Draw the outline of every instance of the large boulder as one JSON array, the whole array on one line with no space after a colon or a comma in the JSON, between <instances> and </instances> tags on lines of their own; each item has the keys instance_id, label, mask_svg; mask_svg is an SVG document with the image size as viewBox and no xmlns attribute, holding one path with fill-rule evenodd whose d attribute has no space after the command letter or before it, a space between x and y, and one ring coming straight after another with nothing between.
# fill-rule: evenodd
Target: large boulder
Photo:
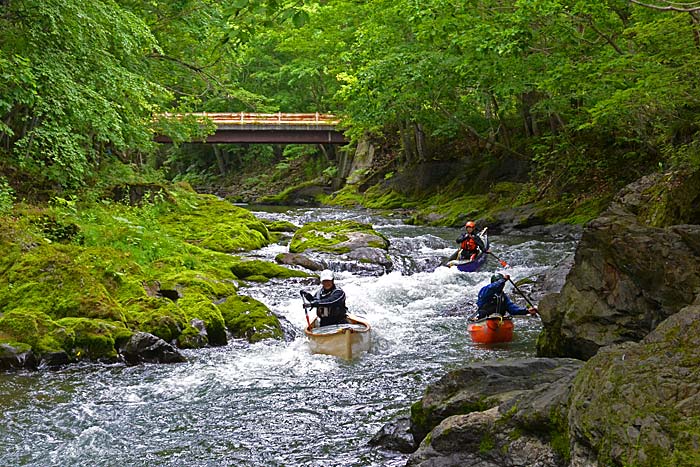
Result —
<instances>
[{"instance_id":1,"label":"large boulder","mask_svg":"<svg viewBox=\"0 0 700 467\"><path fill-rule=\"evenodd\" d=\"M408 466L461 466L465 465L486 467L505 466L535 466L548 467L563 466L568 455L568 438L565 420L571 383L584 362L571 359L548 359L542 358L517 361L492 361L476 363L451 372L428 388L422 400L412 406L411 427L415 440L422 440L419 447L409 458Z\"/></svg>"},{"instance_id":2,"label":"large boulder","mask_svg":"<svg viewBox=\"0 0 700 467\"><path fill-rule=\"evenodd\" d=\"M700 285L700 225L700 205L700 172L689 173L656 174L644 178L624 189L606 212L586 226L575 256L575 263L561 292L546 297L538 304L543 323L543 331L538 340L538 356L563 356L586 359L594 355L600 347L628 341L638 342L664 320L692 302Z\"/></svg>"},{"instance_id":3,"label":"large boulder","mask_svg":"<svg viewBox=\"0 0 700 467\"><path fill-rule=\"evenodd\" d=\"M435 383L427 388L422 399L411 407L411 430L416 440L421 440L443 420L450 416L483 411L500 405L505 402L510 401L525 391L531 391L543 384L549 385L576 372L582 365L582 361L571 359L532 358L514 361L495 361L479 362L448 373Z\"/></svg>"},{"instance_id":4,"label":"large boulder","mask_svg":"<svg viewBox=\"0 0 700 467\"><path fill-rule=\"evenodd\" d=\"M571 465L698 466L700 462L700 305L696 304L685 308L662 323L639 343L627 343L602 349L591 359L577 375L571 394L568 417L571 441Z\"/></svg>"}]
</instances>

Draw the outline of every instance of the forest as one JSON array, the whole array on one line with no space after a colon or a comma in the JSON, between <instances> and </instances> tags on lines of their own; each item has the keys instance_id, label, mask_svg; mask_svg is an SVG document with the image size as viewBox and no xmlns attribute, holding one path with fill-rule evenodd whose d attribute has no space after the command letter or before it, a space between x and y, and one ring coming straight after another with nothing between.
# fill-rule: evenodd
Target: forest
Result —
<instances>
[{"instance_id":1,"label":"forest","mask_svg":"<svg viewBox=\"0 0 700 467\"><path fill-rule=\"evenodd\" d=\"M186 180L197 188L234 183L231 176L245 174L254 185L265 172L277 173L275 186L280 190L309 178L335 175L333 163L314 147L233 146L225 148L227 163L217 165L211 147L178 144L165 146L154 143L154 134L167 134L177 143L200 139L212 128L195 120L174 121L163 117L166 112L324 112L337 114L353 143L368 138L385 153L385 177L429 161L469 160L486 166L517 162L527 169L517 180L517 202L563 199L572 209L590 199L611 196L619 187L649 172L700 165L697 137L700 108L700 7L685 2L621 0L426 0L235 0L224 2L209 0L0 0L0 210L7 212L18 201L43 201L94 186L125 165L143 180ZM293 166L302 168L290 176L281 176Z\"/></svg>"}]
</instances>

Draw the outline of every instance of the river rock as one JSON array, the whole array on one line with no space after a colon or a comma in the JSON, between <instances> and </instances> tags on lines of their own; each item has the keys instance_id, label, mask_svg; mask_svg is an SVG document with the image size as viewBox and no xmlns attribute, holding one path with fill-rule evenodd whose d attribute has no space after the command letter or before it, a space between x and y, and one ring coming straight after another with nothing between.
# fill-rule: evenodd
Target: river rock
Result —
<instances>
[{"instance_id":1,"label":"river rock","mask_svg":"<svg viewBox=\"0 0 700 467\"><path fill-rule=\"evenodd\" d=\"M561 439L566 439L565 424L568 398L572 382L584 362L571 359L526 359L517 361L493 361L476 363L451 372L427 389L423 399L412 407L412 430L416 439L423 439L418 449L410 457L407 465L424 467L431 466L558 466L564 465L565 452L555 443L550 442L554 433L561 433ZM432 426L428 435L422 436Z\"/></svg>"},{"instance_id":2,"label":"river rock","mask_svg":"<svg viewBox=\"0 0 700 467\"><path fill-rule=\"evenodd\" d=\"M417 445L410 430L410 417L401 417L384 425L380 431L371 438L368 444L375 446L380 446L386 449L406 453L410 453L416 450Z\"/></svg>"},{"instance_id":3,"label":"river rock","mask_svg":"<svg viewBox=\"0 0 700 467\"><path fill-rule=\"evenodd\" d=\"M384 269L382 272L389 272L393 269L393 264L391 259L385 250L377 248L365 247L360 247L344 255L343 258L350 261L357 261L361 263L377 265Z\"/></svg>"},{"instance_id":4,"label":"river rock","mask_svg":"<svg viewBox=\"0 0 700 467\"><path fill-rule=\"evenodd\" d=\"M309 270L316 271L322 271L325 267L323 263L314 260L303 254L297 253L282 253L277 255L275 259L278 263L283 264L303 267Z\"/></svg>"},{"instance_id":5,"label":"river rock","mask_svg":"<svg viewBox=\"0 0 700 467\"><path fill-rule=\"evenodd\" d=\"M568 417L572 444L571 465L698 466L700 462L700 303L685 308L664 321L651 333L638 343L631 342L603 348L587 362L576 378L571 395Z\"/></svg>"},{"instance_id":6,"label":"river rock","mask_svg":"<svg viewBox=\"0 0 700 467\"><path fill-rule=\"evenodd\" d=\"M495 407L513 399L524 391L530 391L543 384L550 384L578 371L582 364L580 360L570 359L531 358L522 360L506 361L490 361L474 363L463 368L449 372L438 381L427 388L422 399L411 407L411 430L416 440L421 440L444 419L450 416L482 411Z\"/></svg>"},{"instance_id":7,"label":"river rock","mask_svg":"<svg viewBox=\"0 0 700 467\"><path fill-rule=\"evenodd\" d=\"M544 441L535 436L518 434L512 429L503 425L503 417L499 414L498 407L484 411L449 417L441 422L431 433L430 440L424 441L416 452L410 456L406 466L415 467L460 467L464 466L477 467L517 467L521 466L536 467L559 467L564 465L563 458Z\"/></svg>"},{"instance_id":8,"label":"river rock","mask_svg":"<svg viewBox=\"0 0 700 467\"><path fill-rule=\"evenodd\" d=\"M23 344L12 345L7 343L2 343L0 346L0 371L5 371L13 369L35 369L37 366L37 361L36 357L32 351L30 346Z\"/></svg>"},{"instance_id":9,"label":"river rock","mask_svg":"<svg viewBox=\"0 0 700 467\"><path fill-rule=\"evenodd\" d=\"M186 358L174 347L158 337L148 333L142 332L138 332L133 335L122 350L121 354L126 363L133 365L141 363L176 363L186 361Z\"/></svg>"},{"instance_id":10,"label":"river rock","mask_svg":"<svg viewBox=\"0 0 700 467\"><path fill-rule=\"evenodd\" d=\"M700 224L700 171L692 173L655 174L644 178L622 190L608 209L599 218L587 224L576 252L574 265L560 293L546 296L538 305L543 324L543 332L538 340L538 356L565 356L586 359L591 357L603 346L630 341L639 342L661 322L691 303L700 287Z\"/></svg>"}]
</instances>

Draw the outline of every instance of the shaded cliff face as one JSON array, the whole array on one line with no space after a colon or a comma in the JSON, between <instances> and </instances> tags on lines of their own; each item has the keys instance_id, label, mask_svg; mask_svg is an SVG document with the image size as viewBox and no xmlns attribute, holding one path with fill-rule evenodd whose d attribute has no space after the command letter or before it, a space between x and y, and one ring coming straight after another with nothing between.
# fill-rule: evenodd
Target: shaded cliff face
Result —
<instances>
[{"instance_id":1,"label":"shaded cliff face","mask_svg":"<svg viewBox=\"0 0 700 467\"><path fill-rule=\"evenodd\" d=\"M700 172L656 174L645 177L622 190L606 212L586 226L576 253L574 265L561 292L544 297L538 306L543 322L543 331L538 341L538 356L561 356L589 359L603 346L630 341L638 342L653 330L659 323L693 302L700 291L700 173Z\"/></svg>"}]
</instances>

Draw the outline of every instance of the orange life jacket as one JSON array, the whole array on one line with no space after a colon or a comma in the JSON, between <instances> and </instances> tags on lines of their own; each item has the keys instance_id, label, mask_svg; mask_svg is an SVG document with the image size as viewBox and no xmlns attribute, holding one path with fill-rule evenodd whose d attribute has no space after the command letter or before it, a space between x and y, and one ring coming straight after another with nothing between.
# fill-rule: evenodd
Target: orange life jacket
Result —
<instances>
[{"instance_id":1,"label":"orange life jacket","mask_svg":"<svg viewBox=\"0 0 700 467\"><path fill-rule=\"evenodd\" d=\"M477 244L472 235L467 238L461 244L461 248L464 250L469 251L473 251L477 249Z\"/></svg>"}]
</instances>

